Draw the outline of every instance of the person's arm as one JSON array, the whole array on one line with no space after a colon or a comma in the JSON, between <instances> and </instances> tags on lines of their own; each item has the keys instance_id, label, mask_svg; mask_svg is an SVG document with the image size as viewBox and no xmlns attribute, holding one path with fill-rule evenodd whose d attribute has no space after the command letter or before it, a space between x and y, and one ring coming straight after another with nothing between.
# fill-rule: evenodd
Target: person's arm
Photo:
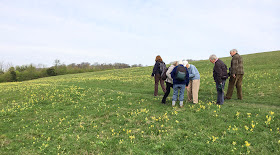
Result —
<instances>
[{"instance_id":1,"label":"person's arm","mask_svg":"<svg viewBox=\"0 0 280 155\"><path fill-rule=\"evenodd\" d=\"M188 70L189 72L189 76L190 78L195 77L195 73L194 75L195 71L194 67L190 67Z\"/></svg>"},{"instance_id":2,"label":"person's arm","mask_svg":"<svg viewBox=\"0 0 280 155\"><path fill-rule=\"evenodd\" d=\"M174 67L171 73L171 76L173 80L175 78L175 74L177 67L178 66Z\"/></svg>"},{"instance_id":3,"label":"person's arm","mask_svg":"<svg viewBox=\"0 0 280 155\"><path fill-rule=\"evenodd\" d=\"M237 72L238 63L238 59L237 56L234 56L232 59L231 72L233 77L235 78L235 76Z\"/></svg>"},{"instance_id":4,"label":"person's arm","mask_svg":"<svg viewBox=\"0 0 280 155\"><path fill-rule=\"evenodd\" d=\"M186 69L186 87L188 87L189 83L189 73L187 67Z\"/></svg>"},{"instance_id":5,"label":"person's arm","mask_svg":"<svg viewBox=\"0 0 280 155\"><path fill-rule=\"evenodd\" d=\"M221 64L215 64L214 69L216 71L217 75L217 77L216 77L219 84L222 83L222 73Z\"/></svg>"}]
</instances>

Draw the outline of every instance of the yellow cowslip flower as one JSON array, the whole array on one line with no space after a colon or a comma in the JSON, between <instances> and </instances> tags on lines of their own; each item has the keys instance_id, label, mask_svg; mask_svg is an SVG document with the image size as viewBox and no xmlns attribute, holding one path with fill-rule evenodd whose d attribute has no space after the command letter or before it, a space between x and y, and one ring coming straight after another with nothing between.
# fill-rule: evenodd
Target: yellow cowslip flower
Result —
<instances>
[{"instance_id":1,"label":"yellow cowslip flower","mask_svg":"<svg viewBox=\"0 0 280 155\"><path fill-rule=\"evenodd\" d=\"M122 144L123 142L122 138L119 142L119 144Z\"/></svg>"},{"instance_id":2,"label":"yellow cowslip flower","mask_svg":"<svg viewBox=\"0 0 280 155\"><path fill-rule=\"evenodd\" d=\"M238 118L239 118L240 112L237 111L236 116Z\"/></svg>"},{"instance_id":3,"label":"yellow cowslip flower","mask_svg":"<svg viewBox=\"0 0 280 155\"><path fill-rule=\"evenodd\" d=\"M238 130L238 129L234 124L234 128L231 130L236 131Z\"/></svg>"},{"instance_id":4,"label":"yellow cowslip flower","mask_svg":"<svg viewBox=\"0 0 280 155\"><path fill-rule=\"evenodd\" d=\"M249 129L249 127L245 125L246 126L244 126L247 131Z\"/></svg>"},{"instance_id":5,"label":"yellow cowslip flower","mask_svg":"<svg viewBox=\"0 0 280 155\"><path fill-rule=\"evenodd\" d=\"M269 113L272 115L275 113L271 111Z\"/></svg>"},{"instance_id":6,"label":"yellow cowslip flower","mask_svg":"<svg viewBox=\"0 0 280 155\"><path fill-rule=\"evenodd\" d=\"M133 134L133 136L129 136L129 137L131 140L136 138L135 137Z\"/></svg>"},{"instance_id":7,"label":"yellow cowslip flower","mask_svg":"<svg viewBox=\"0 0 280 155\"><path fill-rule=\"evenodd\" d=\"M212 136L212 142L215 142L218 138L219 137Z\"/></svg>"},{"instance_id":8,"label":"yellow cowslip flower","mask_svg":"<svg viewBox=\"0 0 280 155\"><path fill-rule=\"evenodd\" d=\"M245 146L248 147L250 146L250 143L247 141L245 141Z\"/></svg>"},{"instance_id":9,"label":"yellow cowslip flower","mask_svg":"<svg viewBox=\"0 0 280 155\"><path fill-rule=\"evenodd\" d=\"M174 122L179 123L179 121L177 120Z\"/></svg>"},{"instance_id":10,"label":"yellow cowslip flower","mask_svg":"<svg viewBox=\"0 0 280 155\"><path fill-rule=\"evenodd\" d=\"M247 113L247 116L250 117L251 117L251 113Z\"/></svg>"},{"instance_id":11,"label":"yellow cowslip flower","mask_svg":"<svg viewBox=\"0 0 280 155\"><path fill-rule=\"evenodd\" d=\"M236 145L236 142L234 141L231 143L234 145Z\"/></svg>"}]
</instances>

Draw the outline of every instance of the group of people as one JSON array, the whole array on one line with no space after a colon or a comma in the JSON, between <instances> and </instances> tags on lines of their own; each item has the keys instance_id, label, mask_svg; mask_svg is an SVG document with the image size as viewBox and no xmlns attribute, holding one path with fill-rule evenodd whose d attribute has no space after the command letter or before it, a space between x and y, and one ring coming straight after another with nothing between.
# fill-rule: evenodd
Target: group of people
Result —
<instances>
[{"instance_id":1,"label":"group of people","mask_svg":"<svg viewBox=\"0 0 280 155\"><path fill-rule=\"evenodd\" d=\"M152 77L154 77L155 83L154 92L154 96L158 96L158 84L160 83L162 89L164 93L161 103L166 104L166 99L170 92L171 88L173 88L172 105L174 107L178 98L180 102L179 105L183 108L184 94L186 88L188 97L187 101L194 104L198 103L198 96L200 84L200 75L198 69L194 65L190 64L186 61L181 60L179 61L175 61L170 67L166 68L162 58L158 55L155 60L156 62L153 69ZM231 65L228 72L227 67L222 60L218 59L218 57L214 54L209 57L210 62L214 64L213 73L213 77L216 84L217 95L217 99L216 104L222 105L225 99L227 100L231 99L233 92L235 86L236 86L238 99L242 100L242 81L244 73L243 66L243 60L236 49L230 50L230 55L232 56ZM230 77L226 96L224 96L224 89L226 81L228 77ZM164 80L166 84L165 87Z\"/></svg>"}]
</instances>

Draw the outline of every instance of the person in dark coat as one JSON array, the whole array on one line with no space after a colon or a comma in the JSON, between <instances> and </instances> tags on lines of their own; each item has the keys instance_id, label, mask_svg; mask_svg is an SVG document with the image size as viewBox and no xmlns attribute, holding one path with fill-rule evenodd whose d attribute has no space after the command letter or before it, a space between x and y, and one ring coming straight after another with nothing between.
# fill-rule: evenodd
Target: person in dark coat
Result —
<instances>
[{"instance_id":1,"label":"person in dark coat","mask_svg":"<svg viewBox=\"0 0 280 155\"><path fill-rule=\"evenodd\" d=\"M217 100L216 104L222 105L224 102L224 88L226 80L228 77L227 71L227 67L222 60L218 59L216 55L211 55L209 58L210 62L214 64L213 72L213 76L214 80L216 83L217 96Z\"/></svg>"},{"instance_id":2,"label":"person in dark coat","mask_svg":"<svg viewBox=\"0 0 280 155\"><path fill-rule=\"evenodd\" d=\"M188 69L184 66L183 61L179 61L178 63L179 65L175 67L174 68L171 73L171 76L173 80L173 89L172 106L174 107L176 103L178 96L179 93L179 99L180 103L179 103L181 108L183 107L183 103L184 97L185 88L187 88L189 84L189 76ZM180 76L181 75L183 76Z\"/></svg>"},{"instance_id":3,"label":"person in dark coat","mask_svg":"<svg viewBox=\"0 0 280 155\"><path fill-rule=\"evenodd\" d=\"M162 78L161 80L161 75L162 71L160 69L160 64L163 63L164 63L161 57L158 55L155 60L156 61L154 66L153 71L151 76L154 77L155 82L154 89L154 96L157 96L158 94L158 87L159 81L161 86L161 87L164 93L166 92L166 88L164 84L164 80Z\"/></svg>"}]
</instances>

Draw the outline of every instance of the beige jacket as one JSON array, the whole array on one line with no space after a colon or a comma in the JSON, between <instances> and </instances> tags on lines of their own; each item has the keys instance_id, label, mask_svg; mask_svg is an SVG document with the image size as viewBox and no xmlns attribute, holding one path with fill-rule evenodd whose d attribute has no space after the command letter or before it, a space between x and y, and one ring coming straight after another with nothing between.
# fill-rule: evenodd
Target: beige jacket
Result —
<instances>
[{"instance_id":1,"label":"beige jacket","mask_svg":"<svg viewBox=\"0 0 280 155\"><path fill-rule=\"evenodd\" d=\"M168 68L168 69L166 73L167 77L167 79L165 81L170 83L173 84L173 80L171 76L171 73L176 66L172 65Z\"/></svg>"}]
</instances>

